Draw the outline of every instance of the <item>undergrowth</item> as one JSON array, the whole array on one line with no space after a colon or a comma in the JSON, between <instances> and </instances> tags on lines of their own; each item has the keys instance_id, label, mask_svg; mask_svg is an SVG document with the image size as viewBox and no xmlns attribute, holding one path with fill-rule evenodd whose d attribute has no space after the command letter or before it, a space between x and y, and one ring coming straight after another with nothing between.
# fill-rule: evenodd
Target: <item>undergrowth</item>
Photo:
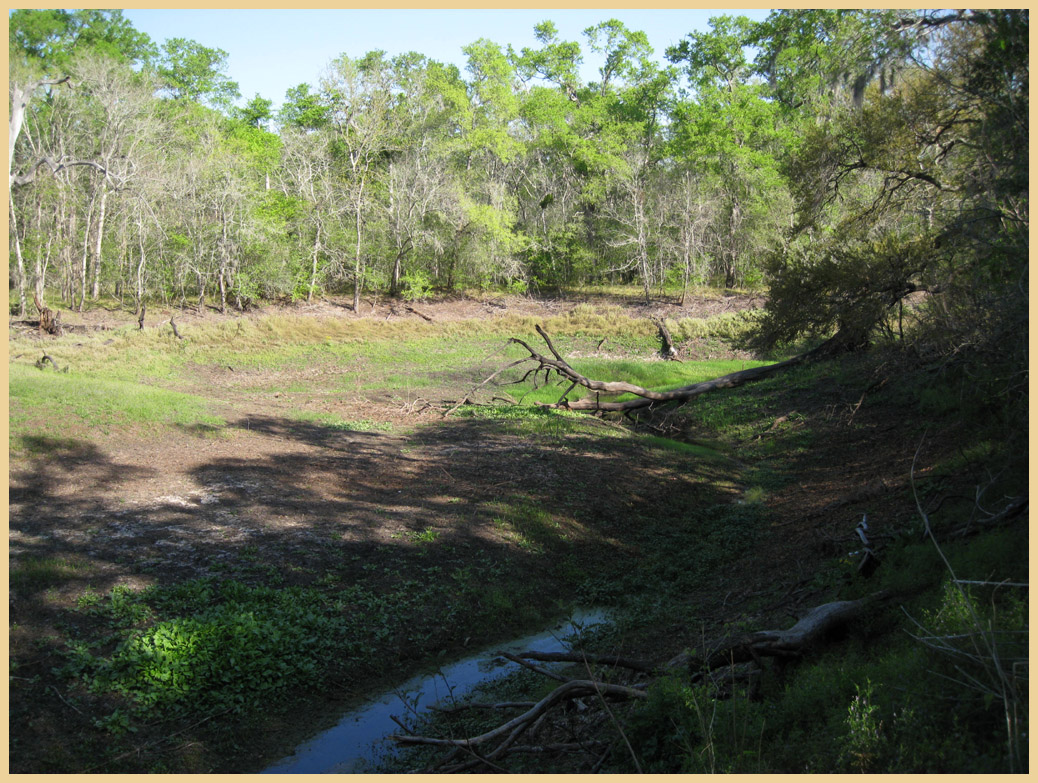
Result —
<instances>
[{"instance_id":1,"label":"undergrowth","mask_svg":"<svg viewBox=\"0 0 1038 783\"><path fill-rule=\"evenodd\" d=\"M1006 529L949 549L949 558L965 573L982 577L991 563L1000 563L999 578L961 592L942 571L943 565L933 549L907 548L885 568L892 576L869 586L869 590L906 587L897 572L899 558L919 569L913 581L929 589L903 605L901 619L878 616L854 631L846 641L808 659L784 675L765 674L761 696L751 699L745 688L722 700L709 687L676 675L653 684L648 702L635 708L626 727L646 772L663 773L862 773L982 773L1027 769L1026 665L1028 624L1026 590L1003 583L1027 577L1026 557L1017 545L1020 530ZM1007 706L995 691L991 659L978 654L981 635L996 645L1017 687L1016 703ZM1015 735L1007 737L1007 719L1013 724Z\"/></svg>"}]
</instances>

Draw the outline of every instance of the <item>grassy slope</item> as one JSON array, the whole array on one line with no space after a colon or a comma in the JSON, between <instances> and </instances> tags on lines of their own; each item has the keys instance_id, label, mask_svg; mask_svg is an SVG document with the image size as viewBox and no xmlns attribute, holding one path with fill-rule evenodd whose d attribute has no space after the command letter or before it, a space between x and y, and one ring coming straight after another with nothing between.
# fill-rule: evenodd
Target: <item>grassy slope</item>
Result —
<instances>
[{"instance_id":1,"label":"grassy slope","mask_svg":"<svg viewBox=\"0 0 1038 783\"><path fill-rule=\"evenodd\" d=\"M537 443L547 455L623 442L623 455L651 469L699 474L699 482L663 495L646 495L633 484L621 519L605 526L584 510L591 499L575 487L568 498L541 499L524 492L505 494L485 507L496 529L526 561L551 563L551 576L536 576L508 561L462 559L447 573L421 555L438 547L436 529L416 530L408 542L416 555L345 587L332 571L287 588L271 570L241 568L218 582L197 581L101 594L85 589L63 614L60 684L94 721L49 756L28 752L33 735L14 732L15 768L81 772L84 758L111 758L107 770L201 771L239 755L228 744L244 723L261 732L252 709L292 708L292 693L326 679L325 661L337 658L336 679L352 665L367 678L394 674L370 665L402 642L430 652L441 643L434 630L449 624L475 629L534 623L550 607L535 600L537 591L615 607L622 613L616 633L651 646L661 633L672 648L695 643L696 594L721 588L732 562L751 563L768 540L769 498L791 486L798 457L815 450L832 459L819 409L834 368L811 368L703 402L670 418L679 436L627 438L582 418L507 407L477 409L471 413L496 431ZM74 364L68 376L15 363L12 367L12 455L43 458L41 435L162 437L191 424L221 425L212 402L188 393L191 367L226 365L270 373L314 373L288 387L258 372L258 384L239 388L249 400L277 386L287 392L442 389L476 382L518 350L487 360L504 335L530 335L532 324L524 320L414 327L288 317L198 328L184 345L153 333L122 332L107 346L98 338L86 352L66 340L47 346L60 365ZM902 634L889 634L877 645L872 632L895 621L880 616L842 647L801 668L763 704L718 700L680 680L660 684L648 706L631 717L631 732L647 769L670 771L1001 769L997 733L999 702L970 687L917 688L949 672ZM928 589L908 605L927 626L962 630L964 608L932 546L918 543L918 531L905 524L877 586ZM654 332L613 312L586 312L545 323L567 356L591 350L603 333L646 356L655 348ZM587 376L622 377L654 388L684 384L744 367L745 362L705 366L591 357L572 361ZM1011 529L948 552L972 574L1026 582L1026 561ZM68 556L27 558L12 568L12 588L41 593L61 586L90 567ZM853 563L833 560L813 577L823 591L852 597L867 588L852 578ZM199 759L158 739L205 719L211 749ZM983 589L975 595L1009 631L1020 627L1020 604L1005 590L994 601ZM333 429L377 429L389 423L343 419L300 406L294 416ZM614 561L598 543L618 541L637 567ZM526 386L509 393L552 402L559 391ZM879 396L868 404L902 416L906 400ZM850 366L845 388L863 388L862 368ZM933 719L938 710L967 716L948 725ZM207 672L221 672L225 684L215 688ZM120 755L143 744L147 753ZM952 699L959 713L942 709Z\"/></svg>"}]
</instances>

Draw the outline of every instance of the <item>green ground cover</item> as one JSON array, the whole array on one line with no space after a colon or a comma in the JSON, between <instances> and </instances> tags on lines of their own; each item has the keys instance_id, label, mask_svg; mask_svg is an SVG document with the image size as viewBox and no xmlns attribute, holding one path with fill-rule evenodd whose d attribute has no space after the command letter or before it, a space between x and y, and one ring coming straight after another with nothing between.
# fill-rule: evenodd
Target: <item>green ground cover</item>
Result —
<instances>
[{"instance_id":1,"label":"green ground cover","mask_svg":"<svg viewBox=\"0 0 1038 783\"><path fill-rule=\"evenodd\" d=\"M202 577L165 576L161 564L127 569L150 584L99 588L105 571L87 552L39 550L12 560L10 587L45 620L17 620L12 628L14 700L12 754L17 768L44 772L241 771L277 755L270 738L302 740L358 695L400 679L413 668L460 652L461 638L486 642L517 636L577 605L610 606L616 620L596 641L607 648L680 651L702 642L704 591L733 594L740 586L731 564L767 563L785 535L769 501L794 487L814 451L823 463L844 457L830 433L872 379L869 363L849 360L799 368L743 389L703 396L642 431L530 403L555 401L562 389L532 382L500 387L524 403L470 406L448 421L381 418L362 407L369 390L451 400L524 351L505 342L515 325L409 326L384 335L372 326L281 317L199 326L184 345L152 332L125 332L84 349L65 337L46 347L68 374L15 358L11 363L11 457L45 470L68 455L90 462L110 440L195 437L202 430L236 438L232 419L280 394L290 402L270 414L304 425L318 447L329 437L394 437L390 451L406 461L439 444L451 455L504 444L485 459L512 461L517 479L484 485L491 464L472 458L472 484L446 483L425 495L423 512L400 526L400 512L382 500L373 504L371 525L398 525L380 544L360 548L329 535L274 557L258 544L240 543ZM623 718L643 772L990 771L1025 762L1026 679L999 669L989 643L1015 658L1026 626L1026 599L1017 591L981 585L959 593L937 551L908 517L894 534L885 569L868 585L855 578L855 558L833 556L808 575L821 596L852 598L883 588L910 593L903 606L936 638L964 640L973 646L936 658L889 613L872 617L847 640L772 684L764 700L722 699L680 675L654 684L648 701ZM590 378L622 378L653 389L685 385L758 364L744 360L662 363L654 331L625 336L623 357L594 356L600 330L629 326L609 311L558 320L549 328L557 347ZM956 573L984 581L1027 582L1027 556L1012 528L947 549ZM994 431L973 430L968 441L919 483L930 493L964 472L1008 456ZM876 411L952 417L956 410L900 388L875 395ZM306 403L323 391L326 399L358 394L356 407L332 411ZM70 703L78 717L43 741L26 726L55 726ZM751 627L769 592L742 605L733 621ZM431 469L456 481L463 467L454 456ZM632 771L630 755L618 749L604 769ZM1020 475L1009 470L997 491L1013 492ZM951 502L947 525L972 512ZM921 419L907 427L912 438L927 431ZM531 329L515 335L536 343Z\"/></svg>"}]
</instances>

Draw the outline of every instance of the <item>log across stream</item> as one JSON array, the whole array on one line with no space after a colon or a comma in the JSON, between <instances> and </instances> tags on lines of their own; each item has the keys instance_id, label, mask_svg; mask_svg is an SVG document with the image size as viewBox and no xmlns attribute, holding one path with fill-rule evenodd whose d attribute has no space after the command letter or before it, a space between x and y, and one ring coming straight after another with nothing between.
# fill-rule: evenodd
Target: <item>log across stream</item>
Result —
<instances>
[{"instance_id":1,"label":"log across stream","mask_svg":"<svg viewBox=\"0 0 1038 783\"><path fill-rule=\"evenodd\" d=\"M501 656L494 655L496 651L517 652L533 649L545 652L564 652L570 649L564 640L580 629L609 622L604 611L598 610L582 610L548 630L503 644L498 644L444 667L431 674L420 675L343 716L337 725L302 744L292 754L266 769L265 773L355 773L376 772L379 764L393 757L397 749L385 738L401 729L392 716L406 720L411 709L422 712L435 705L466 696L478 686L515 674L519 667Z\"/></svg>"}]
</instances>

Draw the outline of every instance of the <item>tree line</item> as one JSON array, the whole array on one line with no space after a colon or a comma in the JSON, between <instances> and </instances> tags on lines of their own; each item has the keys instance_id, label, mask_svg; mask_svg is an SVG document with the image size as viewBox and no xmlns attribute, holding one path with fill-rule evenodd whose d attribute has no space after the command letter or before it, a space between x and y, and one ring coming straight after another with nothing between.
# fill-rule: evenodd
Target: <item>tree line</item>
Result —
<instances>
[{"instance_id":1,"label":"tree line","mask_svg":"<svg viewBox=\"0 0 1038 783\"><path fill-rule=\"evenodd\" d=\"M179 38L156 44L114 10L17 10L10 14L10 276L13 306L21 313L50 293L75 310L106 296L139 306L151 299L178 306L245 308L262 299L310 299L325 292L351 295L356 309L364 292L421 296L433 288L502 287L517 293L612 281L639 285L647 300L664 288L768 286L771 297L759 331L762 344L785 343L805 334L842 332L853 344L881 330L897 335L914 294L927 293L925 323L943 340L988 341L1026 325L1028 146L1028 11L781 10L758 22L722 15L666 50L666 65L657 64L648 37L612 18L585 30L582 41L565 41L550 20L535 26L536 46L517 50L482 38L464 47L465 69L412 53L392 57L381 51L336 57L314 83L290 88L278 113L261 95L245 101L226 73L227 53ZM603 62L593 81L581 81L579 65L589 51Z\"/></svg>"}]
</instances>

